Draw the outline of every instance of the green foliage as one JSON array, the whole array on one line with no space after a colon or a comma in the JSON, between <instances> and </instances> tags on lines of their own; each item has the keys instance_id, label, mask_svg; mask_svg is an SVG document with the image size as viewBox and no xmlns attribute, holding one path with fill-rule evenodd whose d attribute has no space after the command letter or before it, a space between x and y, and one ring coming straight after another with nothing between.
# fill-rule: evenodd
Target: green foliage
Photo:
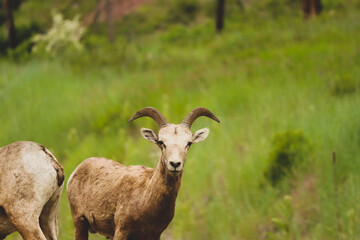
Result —
<instances>
[{"instance_id":1,"label":"green foliage","mask_svg":"<svg viewBox=\"0 0 360 240\"><path fill-rule=\"evenodd\" d=\"M278 17L283 15L287 15L290 12L294 13L299 12L300 12L301 8L300 1L286 0L284 0L279 3L279 1L273 0L269 0L265 1L265 7L266 11L271 12L269 13L273 16L271 17Z\"/></svg>"},{"instance_id":2,"label":"green foliage","mask_svg":"<svg viewBox=\"0 0 360 240\"><path fill-rule=\"evenodd\" d=\"M268 232L266 240L294 239L294 227L294 218L296 211L296 210L293 205L293 201L291 196L287 195L284 198L275 205L274 208L278 215L277 216L272 218L271 221L274 225L274 229L272 232Z\"/></svg>"},{"instance_id":3,"label":"green foliage","mask_svg":"<svg viewBox=\"0 0 360 240\"><path fill-rule=\"evenodd\" d=\"M196 18L202 8L197 0L181 0L179 1L169 1L163 2L159 1L155 1L152 5L139 7L134 13L124 16L116 25L116 31L121 35L125 35L127 38L131 39L137 36L142 36L150 33L156 31L163 31L175 25L176 26L181 24L188 25L196 22Z\"/></svg>"},{"instance_id":4,"label":"green foliage","mask_svg":"<svg viewBox=\"0 0 360 240\"><path fill-rule=\"evenodd\" d=\"M21 25L17 27L16 28L16 36L17 40L20 44L25 41L29 40L33 35L40 32L41 30L40 26L34 22L32 22L30 23L25 25Z\"/></svg>"},{"instance_id":5,"label":"green foliage","mask_svg":"<svg viewBox=\"0 0 360 240\"><path fill-rule=\"evenodd\" d=\"M9 0L10 6L10 7L12 10L13 11L17 10L23 1L24 0L11 0L10 2ZM0 8L2 11L0 11L0 26L4 24L5 24L5 11L3 11L4 8L4 1L1 1L0 4Z\"/></svg>"},{"instance_id":6,"label":"green foliage","mask_svg":"<svg viewBox=\"0 0 360 240\"><path fill-rule=\"evenodd\" d=\"M308 159L310 152L310 145L307 139L301 131L286 131L288 132L280 133L276 134L272 142L272 150L269 155L269 165L264 172L265 177L267 178L272 185L276 185L280 181L287 175L292 173L292 172L298 165L303 163Z\"/></svg>"},{"instance_id":7,"label":"green foliage","mask_svg":"<svg viewBox=\"0 0 360 240\"><path fill-rule=\"evenodd\" d=\"M7 56L16 61L19 60L24 60L29 54L31 49L30 45L31 45L29 40L33 34L37 33L40 31L40 27L37 23L33 22L28 22L25 24L16 24L16 37L17 47L18 49L12 50L14 49L9 49L8 39L7 38L7 34L5 30L5 24L1 26L2 22L1 21L1 11L0 10L0 30L2 30L1 28L4 28L3 31L0 31L0 54L4 54L4 56ZM15 1L18 7L21 1ZM29 47L24 47L25 45ZM15 18L15 23L16 23L16 19ZM0 8L1 10L1 5Z\"/></svg>"},{"instance_id":8,"label":"green foliage","mask_svg":"<svg viewBox=\"0 0 360 240\"><path fill-rule=\"evenodd\" d=\"M29 60L31 56L31 51L33 44L34 46L33 42L29 39L24 41L14 49L8 49L7 53L7 57L12 60L18 62L23 62Z\"/></svg>"},{"instance_id":9,"label":"green foliage","mask_svg":"<svg viewBox=\"0 0 360 240\"><path fill-rule=\"evenodd\" d=\"M18 46L14 49L7 49L6 56L13 61L18 62L23 62L29 60L31 56L32 48L34 45L33 41L31 39L32 36L40 31L40 27L37 24L33 23L29 25L23 25L17 28L17 33L16 37L18 44Z\"/></svg>"},{"instance_id":10,"label":"green foliage","mask_svg":"<svg viewBox=\"0 0 360 240\"><path fill-rule=\"evenodd\" d=\"M335 10L337 11L346 9L347 5L346 7L347 4L353 5L355 3L351 3L352 0L349 0L351 1L345 3L345 2L334 0L322 0L322 3L324 10Z\"/></svg>"},{"instance_id":11,"label":"green foliage","mask_svg":"<svg viewBox=\"0 0 360 240\"><path fill-rule=\"evenodd\" d=\"M179 24L170 28L168 32L165 34L164 35L162 39L168 42L173 42L181 40L186 39L187 35L187 30L185 26Z\"/></svg>"},{"instance_id":12,"label":"green foliage","mask_svg":"<svg viewBox=\"0 0 360 240\"><path fill-rule=\"evenodd\" d=\"M100 156L111 158L126 165L141 164L151 167L157 166L159 150L141 137L139 131L140 127L158 128L152 119L142 118L130 124L126 121L137 110L145 106L155 106L172 122L180 122L188 112L197 106L206 106L220 118L221 125L203 117L194 123L192 130L207 127L212 131L205 142L193 146L189 152L176 205L175 217L164 235L163 239L267 239L355 239L359 234L359 211L360 159L359 146L360 98L359 90L340 98L332 94L334 75L357 80L360 73L359 63L360 15L357 8L337 14L329 14L304 22L301 15L284 14L281 18L273 18L265 12L252 15L254 9L247 5L247 12L236 15L235 9L222 35L215 34L212 16L208 19L197 16L199 23L194 25L175 24L170 26L159 19L166 19L168 5L160 6L155 4L141 9L135 24L129 16L125 26L116 25L118 32L126 27L126 32L119 34L115 43L110 44L107 38L105 25L98 31L88 32L83 39L84 51L64 58L40 59L34 56L19 64L0 58L0 146L19 140L32 140L45 145L55 154L64 167L67 179L77 166L87 157ZM259 186L269 165L270 155L277 145L298 156L290 170L297 178L284 177L275 188L268 185ZM59 240L73 240L73 224L64 190L59 211ZM331 157L333 149L338 153L337 180L334 181ZM338 201L334 200L334 182L338 184ZM277 134L283 137L273 146L271 140ZM301 139L311 144L311 151L306 151ZM286 129L301 129L302 132L292 131L286 139ZM90 240L105 239L99 235L90 235ZM310 167L303 169L309 155L311 159ZM303 158L299 158L300 146L304 147ZM8 239L22 239L15 234ZM23 4L35 4L33 0ZM336 227L341 223L341 231ZM335 212L340 212L338 219Z\"/></svg>"},{"instance_id":13,"label":"green foliage","mask_svg":"<svg viewBox=\"0 0 360 240\"><path fill-rule=\"evenodd\" d=\"M355 93L357 91L360 89L360 78L348 76L349 75L344 75L346 76L338 77L336 78L333 83L331 89L331 93L335 96L342 96Z\"/></svg>"},{"instance_id":14,"label":"green foliage","mask_svg":"<svg viewBox=\"0 0 360 240\"><path fill-rule=\"evenodd\" d=\"M116 29L119 35L124 35L131 39L135 37L135 36L147 34L160 29L164 29L165 24L164 19L164 13L160 12L161 13L152 16L152 10L148 7L144 6L137 10L132 14L127 15L123 17L121 21L116 25ZM103 26L105 30L105 25L103 25Z\"/></svg>"},{"instance_id":15,"label":"green foliage","mask_svg":"<svg viewBox=\"0 0 360 240\"><path fill-rule=\"evenodd\" d=\"M285 0L264 0L262 1L254 2L251 7L250 10L257 18L262 18L260 19L269 18L275 18L275 19L287 17L291 15L294 16L298 16L302 14L301 7L301 1Z\"/></svg>"},{"instance_id":16,"label":"green foliage","mask_svg":"<svg viewBox=\"0 0 360 240\"><path fill-rule=\"evenodd\" d=\"M196 20L196 15L199 13L200 7L198 0L179 0L175 1L172 1L169 9L167 18L170 22L187 24L192 23Z\"/></svg>"}]
</instances>

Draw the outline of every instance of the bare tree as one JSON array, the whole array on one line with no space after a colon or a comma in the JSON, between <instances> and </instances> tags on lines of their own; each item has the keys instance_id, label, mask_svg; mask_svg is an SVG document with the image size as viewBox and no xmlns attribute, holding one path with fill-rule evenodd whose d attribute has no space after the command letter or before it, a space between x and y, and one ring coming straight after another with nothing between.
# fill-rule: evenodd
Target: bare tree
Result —
<instances>
[{"instance_id":1,"label":"bare tree","mask_svg":"<svg viewBox=\"0 0 360 240\"><path fill-rule=\"evenodd\" d=\"M313 16L319 15L322 9L322 5L321 0L302 0L302 8L304 13L304 17L307 18Z\"/></svg>"},{"instance_id":2,"label":"bare tree","mask_svg":"<svg viewBox=\"0 0 360 240\"><path fill-rule=\"evenodd\" d=\"M225 0L219 0L217 1L216 14L216 30L217 32L221 32L224 27L225 8Z\"/></svg>"},{"instance_id":3,"label":"bare tree","mask_svg":"<svg viewBox=\"0 0 360 240\"><path fill-rule=\"evenodd\" d=\"M10 47L14 49L16 46L16 33L14 23L14 19L12 13L12 11L11 0L4 0L4 5L6 21L8 34L8 39L10 46Z\"/></svg>"}]
</instances>

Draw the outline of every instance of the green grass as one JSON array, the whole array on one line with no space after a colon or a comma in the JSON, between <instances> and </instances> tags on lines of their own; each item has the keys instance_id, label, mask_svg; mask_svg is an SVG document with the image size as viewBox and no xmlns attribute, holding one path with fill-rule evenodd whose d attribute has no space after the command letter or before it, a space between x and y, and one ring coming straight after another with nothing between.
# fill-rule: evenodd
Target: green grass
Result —
<instances>
[{"instance_id":1,"label":"green grass","mask_svg":"<svg viewBox=\"0 0 360 240\"><path fill-rule=\"evenodd\" d=\"M89 156L104 156L126 164L141 164L154 167L158 159L158 149L140 137L140 127L157 128L152 119L140 119L133 123L126 123L129 117L143 106L152 106L160 110L172 122L178 123L196 106L206 106L220 118L221 124L202 117L193 124L192 131L207 126L211 131L207 141L193 146L189 153L177 202L175 218L164 235L168 239L355 239L359 237L360 168L360 68L359 64L360 16L358 8L345 13L341 12L332 16L326 13L320 18L304 21L299 17L276 20L241 22L228 20L226 30L220 35L214 34L212 22L205 20L200 24L189 27L176 27L127 43L124 52L121 38L114 46L94 49L66 62L36 59L20 64L0 61L0 146L19 140L32 140L45 145L55 154L64 167L67 178L80 162ZM297 169L294 177L287 177L277 188L271 187L262 174L267 167L273 136L289 130L300 130L311 143L313 150L304 168ZM61 201L59 240L73 239L72 221L64 190ZM344 80L347 90L349 79L352 90L337 95L336 89ZM337 151L337 179L334 179L331 152ZM96 58L100 52L108 58L97 62ZM90 239L105 239L97 234ZM338 186L338 193L334 189L334 181Z\"/></svg>"}]
</instances>

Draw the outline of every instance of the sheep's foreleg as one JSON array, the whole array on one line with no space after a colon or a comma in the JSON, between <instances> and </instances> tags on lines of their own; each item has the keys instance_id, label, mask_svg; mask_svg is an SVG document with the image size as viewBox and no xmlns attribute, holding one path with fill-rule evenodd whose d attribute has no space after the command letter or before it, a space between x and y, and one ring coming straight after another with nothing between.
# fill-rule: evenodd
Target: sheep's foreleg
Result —
<instances>
[{"instance_id":1,"label":"sheep's foreleg","mask_svg":"<svg viewBox=\"0 0 360 240\"><path fill-rule=\"evenodd\" d=\"M88 236L89 224L85 217L81 216L73 219L74 221L74 222L75 240L88 240Z\"/></svg>"}]
</instances>

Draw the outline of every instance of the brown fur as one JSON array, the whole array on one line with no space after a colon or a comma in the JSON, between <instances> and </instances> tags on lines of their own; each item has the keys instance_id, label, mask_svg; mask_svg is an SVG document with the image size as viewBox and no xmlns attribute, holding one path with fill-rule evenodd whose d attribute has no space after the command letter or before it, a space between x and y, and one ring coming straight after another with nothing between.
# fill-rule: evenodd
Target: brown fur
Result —
<instances>
[{"instance_id":1,"label":"brown fur","mask_svg":"<svg viewBox=\"0 0 360 240\"><path fill-rule=\"evenodd\" d=\"M39 145L42 151L44 151L49 157L52 161L52 164L57 173L57 176L58 186L61 186L63 184L64 180L65 177L63 168L59 162L56 159L53 154L48 151L43 145Z\"/></svg>"},{"instance_id":2,"label":"brown fur","mask_svg":"<svg viewBox=\"0 0 360 240\"><path fill-rule=\"evenodd\" d=\"M37 143L23 141L11 144L0 149L0 239L4 238L9 234L17 230L25 240L57 240L57 213L58 201L62 190L62 186L58 187L58 182L56 178L57 174L49 164L53 164L56 160L48 150L40 148ZM61 170L61 165L59 164Z\"/></svg>"},{"instance_id":3,"label":"brown fur","mask_svg":"<svg viewBox=\"0 0 360 240\"><path fill-rule=\"evenodd\" d=\"M87 239L87 230L94 233L97 232L108 237L116 239L159 239L161 234L171 221L174 215L175 201L180 185L181 179L181 175L175 176L167 175L161 160L157 168L153 169L142 166L132 166L126 167L118 163L108 159L102 158L91 158L86 160L78 167L69 181L68 186L68 196L75 226L75 239Z\"/></svg>"},{"instance_id":4,"label":"brown fur","mask_svg":"<svg viewBox=\"0 0 360 240\"><path fill-rule=\"evenodd\" d=\"M181 124L170 124L159 111L148 106L139 111L130 118L130 122L140 117L147 116L152 117L160 127L159 133L155 133L151 129L141 128L141 134L145 139L158 145L162 152L160 160L155 169L147 168L143 166L132 166L126 167L109 159L101 158L89 158L79 165L70 178L68 184L67 193L74 224L76 240L87 240L89 231L93 233L99 233L113 240L159 240L161 234L166 228L174 217L175 203L180 186L187 153L191 145L204 140L209 135L209 129L205 128L192 133L190 127L193 121L200 116L207 116L219 122L219 121L211 112L204 108L197 108L190 113Z\"/></svg>"}]
</instances>

